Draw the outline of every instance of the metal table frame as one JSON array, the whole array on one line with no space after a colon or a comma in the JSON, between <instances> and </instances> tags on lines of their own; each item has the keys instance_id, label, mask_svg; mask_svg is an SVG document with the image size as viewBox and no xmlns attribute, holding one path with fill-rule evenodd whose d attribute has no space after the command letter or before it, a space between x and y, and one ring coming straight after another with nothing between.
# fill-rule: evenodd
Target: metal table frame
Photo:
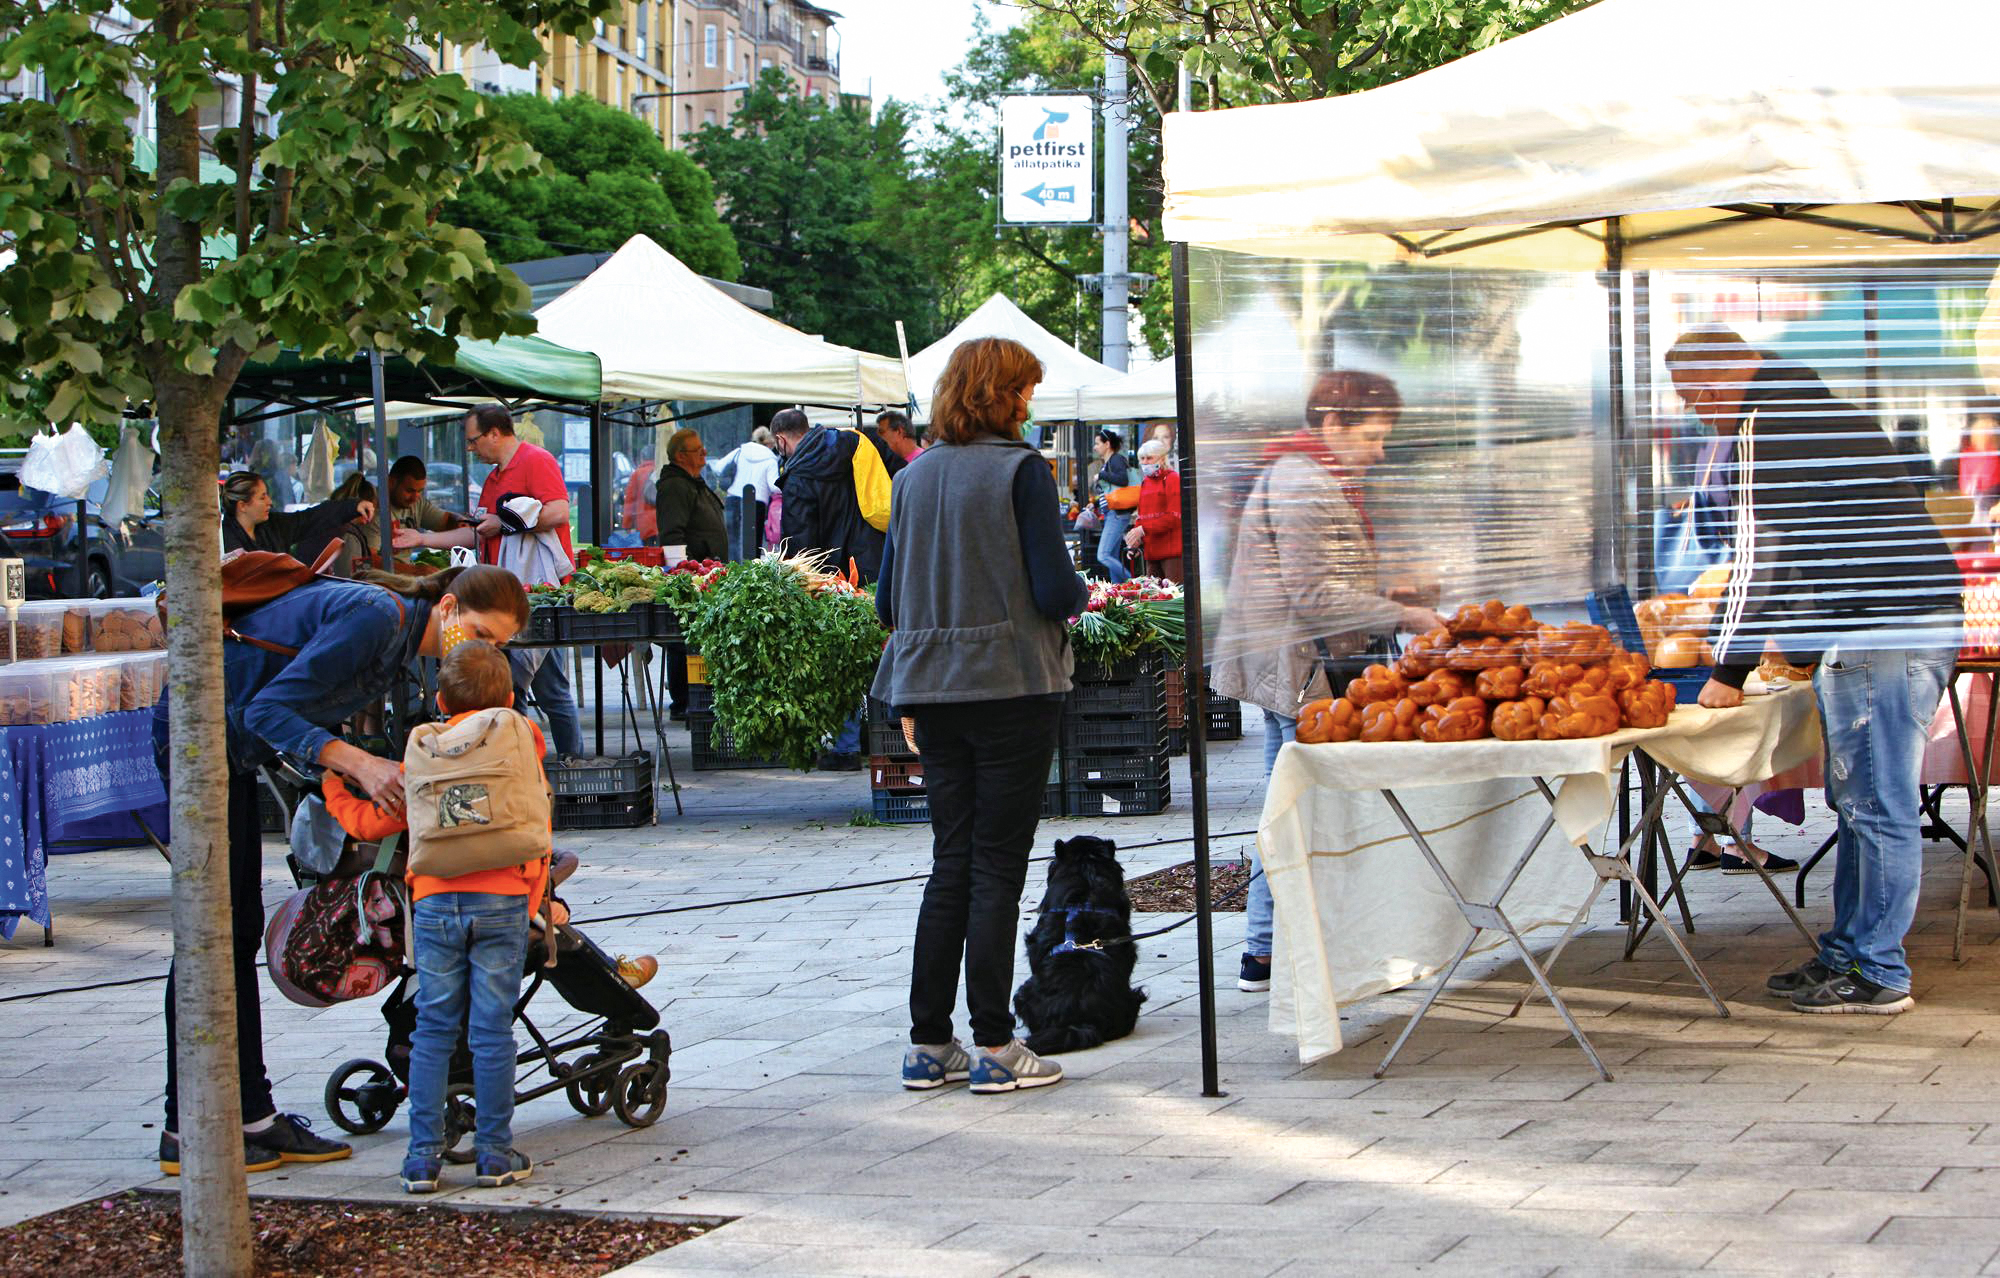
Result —
<instances>
[{"instance_id":1,"label":"metal table frame","mask_svg":"<svg viewBox=\"0 0 2000 1278\"><path fill-rule=\"evenodd\" d=\"M1656 821L1667 790L1656 789L1637 827L1624 837L1615 855L1598 854L1587 841L1577 846L1597 877L1591 893L1567 927L1545 963L1538 963L1526 942L1504 910L1502 902L1555 826L1556 794L1544 778L1533 777L1534 784L1551 810L1489 901L1473 901L1464 894L1393 790L1379 791L1472 930L1450 963L1442 970L1374 1073L1374 1077L1383 1077L1422 1019L1427 1015L1483 932L1504 931L1534 981L1508 1015L1517 1017L1539 989L1547 998L1594 1069L1607 1082L1614 1078L1563 1001L1547 974L1586 921L1605 885L1614 881L1630 892L1653 919L1662 920L1660 905L1641 879L1630 859L1635 845ZM1660 929L1721 1017L1731 1015L1699 965L1669 925Z\"/></svg>"},{"instance_id":2,"label":"metal table frame","mask_svg":"<svg viewBox=\"0 0 2000 1278\"><path fill-rule=\"evenodd\" d=\"M665 659L660 660L657 675L643 669L638 672L639 699L649 704L656 747L652 757L654 800L653 824L658 824L660 814L657 800L662 763L666 771L666 787L671 791L677 816L686 816L668 742L664 708L667 703L667 675ZM632 638L525 640L518 637L508 643L509 648L549 650L554 660L554 650L626 646L626 655L615 663L620 673L620 711L637 739L642 735L632 696L633 679L629 667L642 648L664 648L666 641L656 638ZM596 752L600 759L605 755L604 713L604 663L598 660L594 665L593 714Z\"/></svg>"}]
</instances>

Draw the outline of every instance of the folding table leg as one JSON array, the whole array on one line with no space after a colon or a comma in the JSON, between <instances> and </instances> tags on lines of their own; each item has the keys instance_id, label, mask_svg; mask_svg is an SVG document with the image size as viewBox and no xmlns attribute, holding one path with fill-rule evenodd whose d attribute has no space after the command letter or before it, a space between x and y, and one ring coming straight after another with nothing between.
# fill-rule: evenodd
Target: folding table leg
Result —
<instances>
[{"instance_id":1,"label":"folding table leg","mask_svg":"<svg viewBox=\"0 0 2000 1278\"><path fill-rule=\"evenodd\" d=\"M1968 911L1970 906L1971 872L1976 864L1986 874L1990 889L2000 884L2000 874L1996 869L1987 812L1989 784L1988 777L1994 750L1996 729L2000 729L2000 722L1995 716L1996 683L2000 683L2000 675L1986 674L1987 724L1983 754L1976 759L1966 732L1966 726L1955 678L1948 683L1948 693L1960 746L1961 758L1967 773L1970 810L1965 837L1954 932L1953 960L1961 960ZM1996 903L2000 903L2000 894L1996 894Z\"/></svg>"},{"instance_id":2,"label":"folding table leg","mask_svg":"<svg viewBox=\"0 0 2000 1278\"><path fill-rule=\"evenodd\" d=\"M1540 987L1591 1064L1606 1082L1613 1078L1537 962L1526 943L1499 905L1555 824L1553 811L1536 832L1490 902L1474 902L1465 897L1393 791L1384 789L1382 795L1473 930L1451 965L1444 970L1375 1073L1381 1078L1420 1020L1426 1015L1482 931L1501 930L1510 938L1535 983Z\"/></svg>"},{"instance_id":3,"label":"folding table leg","mask_svg":"<svg viewBox=\"0 0 2000 1278\"><path fill-rule=\"evenodd\" d=\"M1809 946L1817 952L1818 941L1785 894L1762 864L1753 858L1745 858ZM1704 814L1699 811L1681 784L1680 779L1669 770L1665 774L1668 785L1692 817L1706 828L1705 815L1719 819L1720 827L1732 841L1741 842L1736 830L1725 814Z\"/></svg>"},{"instance_id":4,"label":"folding table leg","mask_svg":"<svg viewBox=\"0 0 2000 1278\"><path fill-rule=\"evenodd\" d=\"M1642 815L1640 829L1627 836L1615 855L1597 855L1587 843L1579 846L1598 878L1589 900L1551 953L1546 965L1551 972L1606 882L1616 880L1629 885L1635 899L1648 917L1648 924L1657 922L1666 938L1701 987L1719 1015L1726 1018L1730 1013L1691 954L1666 920L1661 906L1631 865L1632 840L1658 820L1667 790L1656 788L1653 801ZM1553 809L1557 797L1544 780L1537 778L1536 785ZM1534 992L1531 988L1522 997L1510 1015L1518 1015L1532 998Z\"/></svg>"}]
</instances>

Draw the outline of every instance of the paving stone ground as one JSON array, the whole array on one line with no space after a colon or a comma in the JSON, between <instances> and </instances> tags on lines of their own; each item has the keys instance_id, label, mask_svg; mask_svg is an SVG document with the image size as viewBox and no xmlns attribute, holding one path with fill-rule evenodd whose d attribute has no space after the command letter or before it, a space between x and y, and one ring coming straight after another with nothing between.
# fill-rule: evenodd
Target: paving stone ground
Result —
<instances>
[{"instance_id":1,"label":"paving stone ground","mask_svg":"<svg viewBox=\"0 0 2000 1278\"><path fill-rule=\"evenodd\" d=\"M1399 993L1347 1009L1348 1051L1306 1068L1265 1023L1265 1000L1233 988L1241 915L1219 916L1217 945L1223 1097L1200 1095L1194 927L1146 943L1139 970L1151 997L1136 1035L1063 1061L1070 1077L1057 1088L985 1099L958 1089L911 1095L898 1087L910 938L922 883L829 890L923 871L928 831L849 825L867 801L865 778L683 773L689 815L640 831L565 837L586 862L566 893L579 919L814 889L809 895L585 927L607 950L661 955L653 996L675 1041L670 1109L655 1128L634 1131L545 1097L517 1112L517 1141L539 1164L533 1181L506 1191L454 1190L465 1201L738 1218L721 1230L621 1271L628 1278L746 1269L769 1275L1345 1274L1526 1275L1656 1272L1921 1275L2000 1273L2000 1117L1990 1093L2000 1071L2000 916L1975 914L1962 963L1950 960L1956 853L1934 844L1914 950L1918 1009L1899 1018L1799 1016L1761 995L1763 976L1805 953L1755 878L1694 875L1695 949L1734 1013L1717 1020L1659 940L1627 962L1610 900L1564 958L1557 976L1618 1081L1599 1083L1545 1004L1506 1020L1523 971L1495 954L1431 1016L1388 1079L1370 1073L1417 996ZM112 1190L161 1182L152 1163L163 1065L161 985L150 981L0 1006L0 1224ZM50 873L58 946L28 928L0 948L0 994L94 984L162 973L168 951L168 876L153 852L115 851L57 858ZM380 1054L384 1030L374 1002L306 1010L266 996L267 1053L281 1104L318 1118L325 1077L345 1059ZM391 1199L406 1129L400 1116L346 1162L255 1176L258 1193ZM1164 816L1044 825L1043 846L1071 832L1113 834L1135 874L1185 859L1187 846L1132 847L1189 833L1185 762ZM1220 746L1212 782L1217 832L1248 831L1259 803L1259 742ZM1767 847L1802 858L1831 826L1817 804L1803 831L1770 823ZM1823 867L1808 892L1808 922L1825 921L1831 867ZM266 881L271 902L290 888L274 845Z\"/></svg>"}]
</instances>

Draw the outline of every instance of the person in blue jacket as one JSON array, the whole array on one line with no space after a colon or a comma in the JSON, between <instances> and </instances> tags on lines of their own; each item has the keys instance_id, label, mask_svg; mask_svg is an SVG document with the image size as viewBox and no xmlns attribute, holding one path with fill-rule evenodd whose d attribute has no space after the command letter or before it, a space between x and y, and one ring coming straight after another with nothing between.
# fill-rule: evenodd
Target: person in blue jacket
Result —
<instances>
[{"instance_id":1,"label":"person in blue jacket","mask_svg":"<svg viewBox=\"0 0 2000 1278\"><path fill-rule=\"evenodd\" d=\"M322 577L236 618L223 645L228 764L227 828L238 1053L246 1168L265 1171L287 1162L326 1162L351 1156L350 1146L316 1136L306 1118L277 1110L264 1062L257 967L265 921L262 894L263 847L256 768L281 753L341 772L388 812L403 810L399 762L372 755L340 739L333 730L386 694L418 656L438 657L466 639L504 644L525 625L529 612L525 591L514 575L494 566L478 566L422 578L379 576L365 583ZM170 968L165 996L167 1051L165 1122L157 1158L165 1175L180 1173L175 978ZM168 701L161 699L153 729L163 774L169 770Z\"/></svg>"}]
</instances>

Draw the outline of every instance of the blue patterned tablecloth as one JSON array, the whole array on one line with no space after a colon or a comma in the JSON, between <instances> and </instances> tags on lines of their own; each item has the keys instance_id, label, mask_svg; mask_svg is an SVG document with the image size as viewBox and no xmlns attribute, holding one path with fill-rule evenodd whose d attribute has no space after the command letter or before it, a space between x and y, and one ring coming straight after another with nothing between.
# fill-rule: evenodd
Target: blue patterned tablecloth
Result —
<instances>
[{"instance_id":1,"label":"blue patterned tablecloth","mask_svg":"<svg viewBox=\"0 0 2000 1278\"><path fill-rule=\"evenodd\" d=\"M0 938L11 937L23 916L46 927L51 923L46 884L46 860L52 843L73 838L140 839L136 815L157 831L164 828L166 793L154 759L151 709L122 712L76 722L34 727L0 728Z\"/></svg>"}]
</instances>

